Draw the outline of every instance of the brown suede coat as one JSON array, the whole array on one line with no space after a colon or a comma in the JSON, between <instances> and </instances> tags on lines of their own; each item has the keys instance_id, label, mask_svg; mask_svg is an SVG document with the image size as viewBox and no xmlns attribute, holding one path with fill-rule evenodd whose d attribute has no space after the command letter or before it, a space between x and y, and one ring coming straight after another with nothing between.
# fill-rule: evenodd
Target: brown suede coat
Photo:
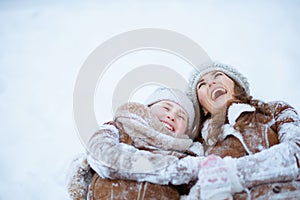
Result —
<instances>
[{"instance_id":1,"label":"brown suede coat","mask_svg":"<svg viewBox=\"0 0 300 200\"><path fill-rule=\"evenodd\" d=\"M157 169L162 169L173 163L180 158L186 157L188 154L193 155L189 148L195 143L186 136L178 138L174 137L171 132L162 125L153 114L150 113L148 108L143 105L134 103L129 103L120 107L116 113L115 120L106 124L108 127L112 126L116 128L118 137L113 136L114 140L118 139L117 145L127 144L130 152L142 150L146 152L151 152L155 155L162 155L159 157L148 155L137 157L141 161L136 162L134 158L130 157L127 158L121 157L129 155L126 152L121 150L109 141L112 136L105 136L107 143L104 142L102 136L109 134L112 128L108 129L103 128L94 135L90 141L90 150L94 155L108 163L104 166L109 166L109 169L121 167L126 169L129 174L122 178L115 177L115 173L111 171L109 173L102 176L107 178L102 178L96 173L94 174L88 190L87 198L90 200L107 199L122 200L126 199L130 200L171 199L175 200L180 198L179 191L174 186L166 184L155 184L143 181L137 181L129 180L135 175L131 175L133 168L136 168L139 173L139 167L142 172L152 174ZM103 154L97 154L98 150L103 150ZM156 176L160 178L163 174ZM192 174L185 173L190 176ZM180 189L185 188L180 186Z\"/></svg>"},{"instance_id":2,"label":"brown suede coat","mask_svg":"<svg viewBox=\"0 0 300 200\"><path fill-rule=\"evenodd\" d=\"M179 199L179 193L174 187L166 185L159 185L146 182L141 182L126 180L118 180L104 179L100 177L96 172L93 176L89 189L88 194L88 200L112 200L110 199L119 200L149 200L153 199L153 200L158 198L163 200L174 199L174 200ZM121 123L114 122L110 122L106 124L114 125L119 131L120 137L120 142L128 144L133 146L133 142L129 136L124 130Z\"/></svg>"},{"instance_id":3,"label":"brown suede coat","mask_svg":"<svg viewBox=\"0 0 300 200\"><path fill-rule=\"evenodd\" d=\"M256 172L255 168L261 167L260 162L263 162L263 160L272 159L272 155L268 157L260 156L257 153L268 149L270 155L272 146L281 143L286 143L295 144L293 148L294 153L290 155L282 155L293 159L295 158L294 165L299 168L298 158L299 156L300 120L294 109L286 104L281 102L269 104L273 107L273 117L271 120L266 118L263 114L257 113L246 109L245 112L239 112L231 115L227 110L227 123L223 129L224 134L214 146L207 147L206 154L214 154L222 157L229 156L236 158L240 158L245 156L251 158L252 155L256 155L253 165L246 164L241 169L245 179L257 176L261 176L260 180L263 180L263 176ZM300 182L298 181L299 172L291 177L281 177L274 173L274 178L270 177L269 180L263 181L245 181L250 191L251 199L300 199ZM234 195L234 199L247 199L249 195L246 192ZM276 156L282 152L274 152L274 160ZM252 175L251 174L251 170L247 169L248 167L253 168ZM249 123L244 123L247 118ZM273 166L264 166L267 168ZM205 131L201 134L205 135ZM278 169L279 173L282 170Z\"/></svg>"},{"instance_id":4,"label":"brown suede coat","mask_svg":"<svg viewBox=\"0 0 300 200\"><path fill-rule=\"evenodd\" d=\"M112 199L117 200L152 200L159 199L164 200L175 199L173 200L179 199L178 191L174 188L169 186L153 184L148 182L140 182L124 180L114 180L104 179L95 174L92 180L88 195L88 199L93 200L108 200Z\"/></svg>"},{"instance_id":5,"label":"brown suede coat","mask_svg":"<svg viewBox=\"0 0 300 200\"><path fill-rule=\"evenodd\" d=\"M245 111L241 110L237 117L232 116L228 116L231 114L227 111L227 116L232 118L236 119L233 124L229 124L228 119L225 121L228 123L223 126L223 135L215 145L207 148L206 153L208 155L213 154L217 155L221 157L230 156L234 158L238 158L244 156L253 154L259 152L272 146L278 143L278 136L276 132L275 124L272 125L272 121L268 120L263 114L250 111L246 110ZM234 104L230 106L238 106L241 104ZM249 120L247 123L244 121Z\"/></svg>"}]
</instances>

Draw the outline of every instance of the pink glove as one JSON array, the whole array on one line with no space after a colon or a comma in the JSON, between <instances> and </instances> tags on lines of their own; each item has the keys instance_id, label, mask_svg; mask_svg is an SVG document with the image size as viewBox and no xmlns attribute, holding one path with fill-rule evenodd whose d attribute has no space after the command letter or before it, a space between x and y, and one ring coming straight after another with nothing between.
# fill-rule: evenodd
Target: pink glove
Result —
<instances>
[{"instance_id":1,"label":"pink glove","mask_svg":"<svg viewBox=\"0 0 300 200\"><path fill-rule=\"evenodd\" d=\"M199 179L197 183L200 187L200 198L203 199L232 199L231 190L231 183L229 173L229 169L225 162L219 157L214 155L210 155L201 163L200 170L198 175L198 179Z\"/></svg>"}]
</instances>

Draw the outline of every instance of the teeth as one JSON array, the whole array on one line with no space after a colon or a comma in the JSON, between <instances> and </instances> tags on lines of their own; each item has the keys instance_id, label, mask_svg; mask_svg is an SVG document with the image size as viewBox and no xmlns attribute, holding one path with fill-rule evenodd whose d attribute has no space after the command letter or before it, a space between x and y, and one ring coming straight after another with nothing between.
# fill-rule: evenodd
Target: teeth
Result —
<instances>
[{"instance_id":1,"label":"teeth","mask_svg":"<svg viewBox=\"0 0 300 200\"><path fill-rule=\"evenodd\" d=\"M170 130L173 131L173 127L168 124L164 122L162 122L163 125Z\"/></svg>"}]
</instances>

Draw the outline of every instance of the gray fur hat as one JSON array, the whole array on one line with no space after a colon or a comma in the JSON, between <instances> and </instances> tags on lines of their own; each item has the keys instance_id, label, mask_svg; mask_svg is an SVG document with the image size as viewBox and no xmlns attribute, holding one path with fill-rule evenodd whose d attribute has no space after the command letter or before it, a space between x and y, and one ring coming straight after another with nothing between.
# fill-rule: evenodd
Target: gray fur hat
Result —
<instances>
[{"instance_id":1,"label":"gray fur hat","mask_svg":"<svg viewBox=\"0 0 300 200\"><path fill-rule=\"evenodd\" d=\"M226 74L227 75L243 87L248 95L250 95L249 83L248 82L246 77L245 77L233 67L232 66L216 62L213 62L213 63L205 65L200 66L198 70L196 70L192 73L190 77L188 90L187 92L194 104L196 109L197 114L200 108L197 96L197 85L200 79L206 74L213 71L220 71Z\"/></svg>"},{"instance_id":2,"label":"gray fur hat","mask_svg":"<svg viewBox=\"0 0 300 200\"><path fill-rule=\"evenodd\" d=\"M151 105L160 101L166 100L171 101L181 106L187 113L189 118L188 121L188 127L187 134L191 139L195 139L195 135L192 130L193 130L193 126L195 119L195 111L194 106L192 102L185 93L178 89L174 88L171 88L161 87L157 89L146 99L145 104L147 106L151 106Z\"/></svg>"}]
</instances>

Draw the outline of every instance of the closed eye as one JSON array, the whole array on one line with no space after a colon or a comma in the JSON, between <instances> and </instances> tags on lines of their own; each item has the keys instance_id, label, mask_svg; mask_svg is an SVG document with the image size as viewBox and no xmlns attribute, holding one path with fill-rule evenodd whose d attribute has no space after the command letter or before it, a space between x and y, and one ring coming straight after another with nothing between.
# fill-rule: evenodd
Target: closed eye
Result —
<instances>
[{"instance_id":1,"label":"closed eye","mask_svg":"<svg viewBox=\"0 0 300 200\"><path fill-rule=\"evenodd\" d=\"M167 111L171 110L168 108L169 107L164 106L163 108Z\"/></svg>"},{"instance_id":2,"label":"closed eye","mask_svg":"<svg viewBox=\"0 0 300 200\"><path fill-rule=\"evenodd\" d=\"M217 72L214 77L215 78L219 76L223 76L223 73L219 72Z\"/></svg>"},{"instance_id":3,"label":"closed eye","mask_svg":"<svg viewBox=\"0 0 300 200\"><path fill-rule=\"evenodd\" d=\"M182 115L178 115L179 118L185 121L186 121L186 117Z\"/></svg>"},{"instance_id":4,"label":"closed eye","mask_svg":"<svg viewBox=\"0 0 300 200\"><path fill-rule=\"evenodd\" d=\"M187 120L187 117L185 113L181 111L182 112L177 113L177 117L185 121Z\"/></svg>"},{"instance_id":5,"label":"closed eye","mask_svg":"<svg viewBox=\"0 0 300 200\"><path fill-rule=\"evenodd\" d=\"M199 89L207 83L203 82L200 82L199 84L198 82L197 89Z\"/></svg>"}]
</instances>

